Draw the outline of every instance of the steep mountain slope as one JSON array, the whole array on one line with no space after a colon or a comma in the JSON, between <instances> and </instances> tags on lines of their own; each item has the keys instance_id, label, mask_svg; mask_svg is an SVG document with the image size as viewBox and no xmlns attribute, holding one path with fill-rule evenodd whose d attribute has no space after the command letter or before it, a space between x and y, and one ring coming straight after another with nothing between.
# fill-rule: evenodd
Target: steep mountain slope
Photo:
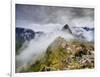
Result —
<instances>
[{"instance_id":1,"label":"steep mountain slope","mask_svg":"<svg viewBox=\"0 0 100 77\"><path fill-rule=\"evenodd\" d=\"M57 37L48 47L45 54L38 60L35 63L24 66L20 69L20 72L30 72L34 71L32 72L43 71L50 71L65 70L78 69L93 68L94 68L94 47L92 43L88 42L84 42L77 40L73 40L67 41L63 38L61 37Z\"/></svg>"}]
</instances>

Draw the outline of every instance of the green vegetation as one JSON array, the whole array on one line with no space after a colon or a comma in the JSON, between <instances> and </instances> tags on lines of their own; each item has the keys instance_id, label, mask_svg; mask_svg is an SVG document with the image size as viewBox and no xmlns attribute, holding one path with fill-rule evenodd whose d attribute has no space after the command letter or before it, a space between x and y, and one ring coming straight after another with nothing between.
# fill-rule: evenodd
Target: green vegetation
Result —
<instances>
[{"instance_id":1,"label":"green vegetation","mask_svg":"<svg viewBox=\"0 0 100 77\"><path fill-rule=\"evenodd\" d=\"M67 41L63 38L62 37L58 37L58 39L57 37L55 41L54 39L54 42L50 45L49 46L46 51L46 52L43 57L39 60L34 63L36 64L31 64L28 69L24 71L25 73L25 71L30 72L46 71L50 71L65 70L81 69L88 68L94 68L94 48L93 43L85 42L77 40L73 40Z\"/></svg>"}]
</instances>

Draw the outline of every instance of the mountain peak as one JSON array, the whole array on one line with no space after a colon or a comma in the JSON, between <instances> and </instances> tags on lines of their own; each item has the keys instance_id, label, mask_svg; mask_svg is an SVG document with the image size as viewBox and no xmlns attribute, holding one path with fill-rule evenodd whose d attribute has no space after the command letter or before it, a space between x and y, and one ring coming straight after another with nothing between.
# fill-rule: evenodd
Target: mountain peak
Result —
<instances>
[{"instance_id":1,"label":"mountain peak","mask_svg":"<svg viewBox=\"0 0 100 77\"><path fill-rule=\"evenodd\" d=\"M72 32L68 24L65 24L62 29L62 30L66 30L70 33L72 33Z\"/></svg>"}]
</instances>

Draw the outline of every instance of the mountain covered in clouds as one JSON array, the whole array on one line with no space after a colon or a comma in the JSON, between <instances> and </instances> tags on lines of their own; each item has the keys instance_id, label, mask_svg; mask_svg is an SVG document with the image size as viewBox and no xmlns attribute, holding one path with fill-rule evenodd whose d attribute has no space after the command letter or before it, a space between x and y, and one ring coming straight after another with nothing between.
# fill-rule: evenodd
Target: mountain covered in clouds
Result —
<instances>
[{"instance_id":1,"label":"mountain covered in clouds","mask_svg":"<svg viewBox=\"0 0 100 77\"><path fill-rule=\"evenodd\" d=\"M16 40L20 40L24 41L27 40L28 41L34 38L35 34L35 32L33 30L29 29L21 28L17 27L16 30Z\"/></svg>"},{"instance_id":2,"label":"mountain covered in clouds","mask_svg":"<svg viewBox=\"0 0 100 77\"><path fill-rule=\"evenodd\" d=\"M94 42L94 28L84 27L71 27L67 24L63 26L61 30L59 28L58 31L63 32L63 31L66 32L66 37L67 35L67 34L71 34L72 35L76 38L82 40L89 41L90 42ZM24 43L25 41L29 41L33 39L37 38L37 39L44 35L44 38L47 34L49 37L50 33L56 33L57 30L56 30L53 32L51 32L51 31L47 33L44 31L35 31L37 32L33 31L35 30L29 29L18 27L16 27L16 42Z\"/></svg>"},{"instance_id":3,"label":"mountain covered in clouds","mask_svg":"<svg viewBox=\"0 0 100 77\"><path fill-rule=\"evenodd\" d=\"M15 15L16 35L16 54L15 58L16 64L16 72L30 72L45 71L71 69L91 68L95 67L94 66L94 8L85 8L75 7L51 6L37 5L17 4L15 5L16 11Z\"/></svg>"},{"instance_id":4,"label":"mountain covered in clouds","mask_svg":"<svg viewBox=\"0 0 100 77\"><path fill-rule=\"evenodd\" d=\"M37 37L38 37L39 39L40 35L44 34L44 33L40 31L36 32L33 31L33 30L19 27L16 27L16 51L18 54L18 50L22 47L25 42L27 42L27 43L31 40Z\"/></svg>"},{"instance_id":5,"label":"mountain covered in clouds","mask_svg":"<svg viewBox=\"0 0 100 77\"><path fill-rule=\"evenodd\" d=\"M70 33L78 39L87 41L92 42L94 42L94 28L84 27L70 27L70 26L66 24L63 28L63 30L68 30L69 32Z\"/></svg>"},{"instance_id":6,"label":"mountain covered in clouds","mask_svg":"<svg viewBox=\"0 0 100 77\"><path fill-rule=\"evenodd\" d=\"M42 29L38 24L38 27L36 28L33 27L29 28L16 27L16 69L17 69L16 71L18 72L22 70L24 66L22 65L27 65L28 63L30 67L30 63L33 64L38 60L41 55L43 56L47 51L48 48L51 44L55 40L59 37L60 37L67 41L74 40L79 40L80 44L81 42L94 43L94 28L86 27L71 27L67 24L62 26L60 26L56 24L50 24L52 25L42 26ZM61 40L59 41L58 39L58 44ZM56 44L55 41L54 43ZM48 29L45 29L46 28Z\"/></svg>"},{"instance_id":7,"label":"mountain covered in clouds","mask_svg":"<svg viewBox=\"0 0 100 77\"><path fill-rule=\"evenodd\" d=\"M54 30L50 29L52 30L46 33L46 31L41 30L43 31L37 31L35 32L34 30L25 28L17 27L16 28L16 50L17 52L19 48L20 49L26 40L27 42L33 39L36 39L34 40L41 38L42 37L46 38L48 35L48 37L51 36L53 37L53 34L57 36L62 36L63 32L64 32L64 36L71 35L75 38L74 39L84 40L85 41L94 42L94 28L84 27L71 27L67 24L65 25L60 29L55 30L54 28ZM62 34L60 34L61 32ZM56 33L57 32L59 33Z\"/></svg>"},{"instance_id":8,"label":"mountain covered in clouds","mask_svg":"<svg viewBox=\"0 0 100 77\"><path fill-rule=\"evenodd\" d=\"M23 45L23 44L25 41L29 41L34 38L35 34L34 31L33 31L30 29L21 28L17 27L16 30L16 52L17 54L19 50Z\"/></svg>"}]
</instances>

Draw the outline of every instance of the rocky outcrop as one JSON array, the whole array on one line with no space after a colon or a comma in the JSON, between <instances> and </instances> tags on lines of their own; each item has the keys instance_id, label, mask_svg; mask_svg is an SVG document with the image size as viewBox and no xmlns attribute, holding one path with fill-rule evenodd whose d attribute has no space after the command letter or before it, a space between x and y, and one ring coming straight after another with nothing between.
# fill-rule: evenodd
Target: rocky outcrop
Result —
<instances>
[{"instance_id":1,"label":"rocky outcrop","mask_svg":"<svg viewBox=\"0 0 100 77\"><path fill-rule=\"evenodd\" d=\"M64 38L59 37L48 47L47 51L48 57L47 63L48 61L48 66L53 67L60 70L69 69L76 69L89 68L93 68L94 66L94 49L93 44L85 42L83 42L76 40L71 40L70 42L65 40Z\"/></svg>"}]
</instances>

